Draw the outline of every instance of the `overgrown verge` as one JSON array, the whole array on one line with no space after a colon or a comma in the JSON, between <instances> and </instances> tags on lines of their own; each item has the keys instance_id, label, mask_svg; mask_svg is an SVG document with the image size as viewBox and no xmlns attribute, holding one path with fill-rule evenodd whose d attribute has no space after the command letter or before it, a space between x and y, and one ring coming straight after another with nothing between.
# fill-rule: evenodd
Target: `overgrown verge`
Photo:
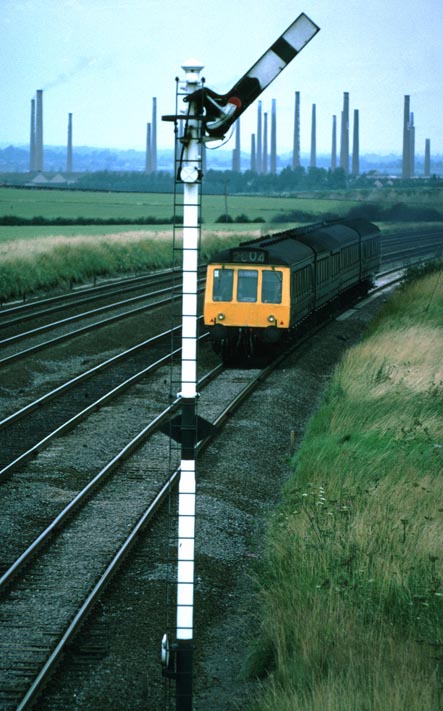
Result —
<instances>
[{"instance_id":1,"label":"overgrown verge","mask_svg":"<svg viewBox=\"0 0 443 711\"><path fill-rule=\"evenodd\" d=\"M70 243L61 244L41 253L29 257L9 258L0 262L0 303L13 299L28 297L37 293L68 289L75 285L91 281L98 277L104 277L165 268L170 268L172 261L172 238L158 239L141 238L134 241L98 241L87 244L75 244L75 239ZM209 236L202 242L201 257L203 262L215 252L239 241L239 237L234 235L230 237Z\"/></svg>"},{"instance_id":2,"label":"overgrown verge","mask_svg":"<svg viewBox=\"0 0 443 711\"><path fill-rule=\"evenodd\" d=\"M251 707L255 711L425 711L442 709L443 705L443 268L404 286L391 300L362 343L351 349L338 367L321 408L312 419L305 440L293 463L293 472L285 488L282 504L269 523L264 563L258 573L261 626L259 640L249 659L249 672L264 679L261 698Z\"/></svg>"}]
</instances>

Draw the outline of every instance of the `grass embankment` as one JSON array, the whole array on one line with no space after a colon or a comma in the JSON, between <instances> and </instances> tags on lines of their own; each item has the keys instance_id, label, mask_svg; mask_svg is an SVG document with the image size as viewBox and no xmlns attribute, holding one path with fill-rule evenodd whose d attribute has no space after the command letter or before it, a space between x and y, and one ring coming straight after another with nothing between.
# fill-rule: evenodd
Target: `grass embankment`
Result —
<instances>
[{"instance_id":1,"label":"grass embankment","mask_svg":"<svg viewBox=\"0 0 443 711\"><path fill-rule=\"evenodd\" d=\"M78 235L70 237L57 235L27 240L16 240L11 242L0 244L0 302L20 298L41 292L48 292L52 290L65 290L73 285L92 281L96 278L126 274L171 267L173 257L172 244L172 232L146 230L108 234L100 236ZM201 258L204 262L211 254L227 246L236 244L243 239L259 236L259 231L250 231L248 236L221 231L217 234L204 235L202 241Z\"/></svg>"},{"instance_id":2,"label":"grass embankment","mask_svg":"<svg viewBox=\"0 0 443 711\"><path fill-rule=\"evenodd\" d=\"M262 626L260 641L250 661L253 674L268 676L261 700L253 706L254 711L435 711L443 706L443 270L400 289L371 328L366 338L346 354L333 379L321 408L313 418L301 448L293 462L293 473L285 488L282 506L270 522L265 560L259 574Z\"/></svg>"}]
</instances>

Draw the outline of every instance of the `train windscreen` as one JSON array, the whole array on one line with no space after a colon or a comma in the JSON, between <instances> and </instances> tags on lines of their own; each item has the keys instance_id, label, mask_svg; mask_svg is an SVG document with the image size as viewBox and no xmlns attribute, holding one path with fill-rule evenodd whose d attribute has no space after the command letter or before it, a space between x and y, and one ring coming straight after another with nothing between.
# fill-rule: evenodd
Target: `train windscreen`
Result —
<instances>
[{"instance_id":1,"label":"train windscreen","mask_svg":"<svg viewBox=\"0 0 443 711\"><path fill-rule=\"evenodd\" d=\"M282 271L269 271L265 270L262 274L262 303L281 303L282 299Z\"/></svg>"},{"instance_id":2,"label":"train windscreen","mask_svg":"<svg viewBox=\"0 0 443 711\"><path fill-rule=\"evenodd\" d=\"M238 276L237 299L240 302L257 302L258 270L238 269Z\"/></svg>"},{"instance_id":3,"label":"train windscreen","mask_svg":"<svg viewBox=\"0 0 443 711\"><path fill-rule=\"evenodd\" d=\"M232 301L233 283L233 269L215 269L213 277L213 296L212 294L213 301Z\"/></svg>"}]
</instances>

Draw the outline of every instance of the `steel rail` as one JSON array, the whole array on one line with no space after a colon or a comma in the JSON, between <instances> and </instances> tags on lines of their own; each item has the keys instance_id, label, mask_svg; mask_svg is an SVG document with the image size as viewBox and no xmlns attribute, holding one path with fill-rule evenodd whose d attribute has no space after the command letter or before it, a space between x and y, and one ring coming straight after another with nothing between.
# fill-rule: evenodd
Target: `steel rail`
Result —
<instances>
[{"instance_id":1,"label":"steel rail","mask_svg":"<svg viewBox=\"0 0 443 711\"><path fill-rule=\"evenodd\" d=\"M177 326L172 329L163 332L140 343L108 359L71 379L8 416L0 421L0 430L4 429L56 397L68 391L78 384L121 361L126 359L131 355L144 348L152 345L156 342L173 334L180 331L181 326Z\"/></svg>"},{"instance_id":2,"label":"steel rail","mask_svg":"<svg viewBox=\"0 0 443 711\"><path fill-rule=\"evenodd\" d=\"M91 413L96 411L109 402L120 395L146 376L153 372L181 353L181 348L177 348L119 384L63 423L26 451L10 462L0 470L0 481L4 479L20 466L44 449L57 437L75 428L79 423L87 418ZM14 414L10 417L27 414L41 405L43 401L51 399L57 395L68 390L76 379L67 383ZM200 341L208 337L208 333L204 333L199 337ZM101 365L109 366L107 362ZM180 326L175 328L179 330Z\"/></svg>"},{"instance_id":3,"label":"steel rail","mask_svg":"<svg viewBox=\"0 0 443 711\"><path fill-rule=\"evenodd\" d=\"M168 280L173 281L177 276L181 276L181 269L175 268L155 271L144 275L111 280L99 285L90 287L78 287L69 292L53 296L4 307L0 303L0 329L21 322L27 321L50 312L55 312L81 304L113 296L113 295L136 290L154 283ZM19 315L8 321L2 322L2 317L15 314ZM205 269L207 265L203 264L199 267L200 272ZM44 308L40 311L33 311L39 308ZM50 307L45 310L45 306Z\"/></svg>"},{"instance_id":4,"label":"steel rail","mask_svg":"<svg viewBox=\"0 0 443 711\"><path fill-rule=\"evenodd\" d=\"M24 711L35 701L47 679L60 659L66 645L71 641L91 609L138 539L140 534L152 519L173 487L177 484L180 473L180 469L176 469L163 484L159 491L135 525L125 541L106 568L67 628L17 707L17 711ZM254 377L214 421L214 425L217 429L197 446L199 453L219 434L219 427L240 405L250 393L272 369L272 364L261 373ZM218 365L207 377L213 373L222 371L224 366ZM181 399L177 399L171 406L178 407ZM283 354L276 360L276 364L284 358ZM0 591L3 581L3 577L0 581ZM135 439L140 438L141 433ZM170 410L165 417L169 416ZM116 457L110 464L114 462ZM51 535L52 531L47 535Z\"/></svg>"},{"instance_id":5,"label":"steel rail","mask_svg":"<svg viewBox=\"0 0 443 711\"><path fill-rule=\"evenodd\" d=\"M17 711L25 711L36 699L47 679L62 655L64 649L76 633L100 595L138 539L140 534L153 517L173 487L177 484L181 469L177 468L167 479L158 493L135 525L122 546L112 559L70 624L17 707ZM305 336L289 349L280 355L262 371L255 376L251 380L222 411L213 423L214 429L211 434L197 444L197 454L201 453L213 440L220 432L220 428L233 413L268 375L291 353L302 346L313 334ZM220 365L213 371L220 371L224 368ZM177 408L180 401L176 401ZM315 331L320 330L320 325Z\"/></svg>"},{"instance_id":6,"label":"steel rail","mask_svg":"<svg viewBox=\"0 0 443 711\"><path fill-rule=\"evenodd\" d=\"M32 556L46 543L48 539L66 520L79 505L84 503L93 490L110 474L140 447L181 404L183 398L179 396L145 427L116 455L98 473L72 500L7 570L0 579L0 593L4 590L11 580L29 561ZM223 365L218 365L208 373L200 380L199 384L202 388L223 370Z\"/></svg>"},{"instance_id":7,"label":"steel rail","mask_svg":"<svg viewBox=\"0 0 443 711\"><path fill-rule=\"evenodd\" d=\"M75 337L111 324L123 319L131 317L139 313L169 304L174 300L181 298L181 294L174 297L160 300L151 304L138 307L122 314L115 315L94 323L69 332L35 345L23 350L0 359L0 367L11 364L12 362L17 361L29 355L40 351L46 348L60 343Z\"/></svg>"},{"instance_id":8,"label":"steel rail","mask_svg":"<svg viewBox=\"0 0 443 711\"><path fill-rule=\"evenodd\" d=\"M125 542L115 555L66 630L48 659L31 685L16 710L23 711L28 708L36 699L48 677L59 660L65 647L77 631L88 613L134 544L138 539L141 532L152 519L165 498L178 481L180 470L176 469L168 478L156 496L135 525ZM318 331L326 324L322 324L300 339L251 380L223 410L213 423L214 429L210 435L197 444L197 452L201 453L220 432L220 428L223 424L261 382L284 360L295 350L299 349ZM221 370L223 366L217 366Z\"/></svg>"},{"instance_id":9,"label":"steel rail","mask_svg":"<svg viewBox=\"0 0 443 711\"><path fill-rule=\"evenodd\" d=\"M153 298L172 291L174 287L167 287L153 292L147 293L109 304L56 321L35 328L0 340L0 348L40 333L44 333L52 329L62 326L118 308L123 307L153 297Z\"/></svg>"},{"instance_id":10,"label":"steel rail","mask_svg":"<svg viewBox=\"0 0 443 711\"><path fill-rule=\"evenodd\" d=\"M7 315L7 312L0 309L0 330L14 326L39 318L45 317L64 310L76 308L88 303L110 298L118 295L121 299L123 293L127 293L155 286L157 288L166 282L170 284L172 277L168 274L161 276L153 277L148 281L147 276L143 282L124 287L123 285L118 288L100 293L96 293L84 296L85 292L78 292L66 295L64 299L57 297L61 303L43 308L40 301L32 305L26 304L16 308L28 307L27 312L8 320L2 320L3 316ZM71 301L67 299L71 295Z\"/></svg>"},{"instance_id":11,"label":"steel rail","mask_svg":"<svg viewBox=\"0 0 443 711\"><path fill-rule=\"evenodd\" d=\"M133 547L143 529L150 523L167 496L171 487L172 476L166 482L140 518L124 543L109 564L97 582L65 631L63 635L17 707L17 711L23 711L31 706L35 701L46 681L61 657L67 644L71 641L88 614L97 601L99 597Z\"/></svg>"},{"instance_id":12,"label":"steel rail","mask_svg":"<svg viewBox=\"0 0 443 711\"><path fill-rule=\"evenodd\" d=\"M91 297L89 300L93 299L96 294L98 297L112 295L112 293L120 293L126 285L130 285L131 289L139 286L136 282L144 283L157 278L167 277L180 270L167 269L135 277L129 277L111 280L95 286L87 287L80 286L68 292L50 297L46 297L41 299L35 299L11 306L0 306L0 317L28 311L38 307L51 306L51 304L56 304L62 301L82 301L84 295ZM112 289L116 289L115 292L106 293Z\"/></svg>"}]
</instances>

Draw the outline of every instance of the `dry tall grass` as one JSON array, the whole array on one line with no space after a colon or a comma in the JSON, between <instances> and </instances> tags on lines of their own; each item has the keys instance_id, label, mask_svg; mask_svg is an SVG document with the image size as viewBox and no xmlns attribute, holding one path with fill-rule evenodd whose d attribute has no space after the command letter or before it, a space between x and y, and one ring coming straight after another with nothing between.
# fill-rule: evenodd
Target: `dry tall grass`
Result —
<instances>
[{"instance_id":1,"label":"dry tall grass","mask_svg":"<svg viewBox=\"0 0 443 711\"><path fill-rule=\"evenodd\" d=\"M414 284L394 298L366 340L348 352L333 379L322 408L312 420L306 439L294 462L294 473L286 486L283 505L270 523L266 561L260 575L262 639L251 656L251 671L268 677L261 699L251 708L262 711L361 711L436 711L443 707L443 277L441 271Z\"/></svg>"},{"instance_id":2,"label":"dry tall grass","mask_svg":"<svg viewBox=\"0 0 443 711\"><path fill-rule=\"evenodd\" d=\"M91 280L98 276L106 276L169 267L173 264L172 230L133 230L103 234L54 235L37 237L30 239L17 239L0 243L0 302L41 291L56 289L65 289L70 285ZM202 233L201 260L205 261L216 251L260 233L256 230L240 235L227 231ZM175 238L180 241L180 230Z\"/></svg>"}]
</instances>

